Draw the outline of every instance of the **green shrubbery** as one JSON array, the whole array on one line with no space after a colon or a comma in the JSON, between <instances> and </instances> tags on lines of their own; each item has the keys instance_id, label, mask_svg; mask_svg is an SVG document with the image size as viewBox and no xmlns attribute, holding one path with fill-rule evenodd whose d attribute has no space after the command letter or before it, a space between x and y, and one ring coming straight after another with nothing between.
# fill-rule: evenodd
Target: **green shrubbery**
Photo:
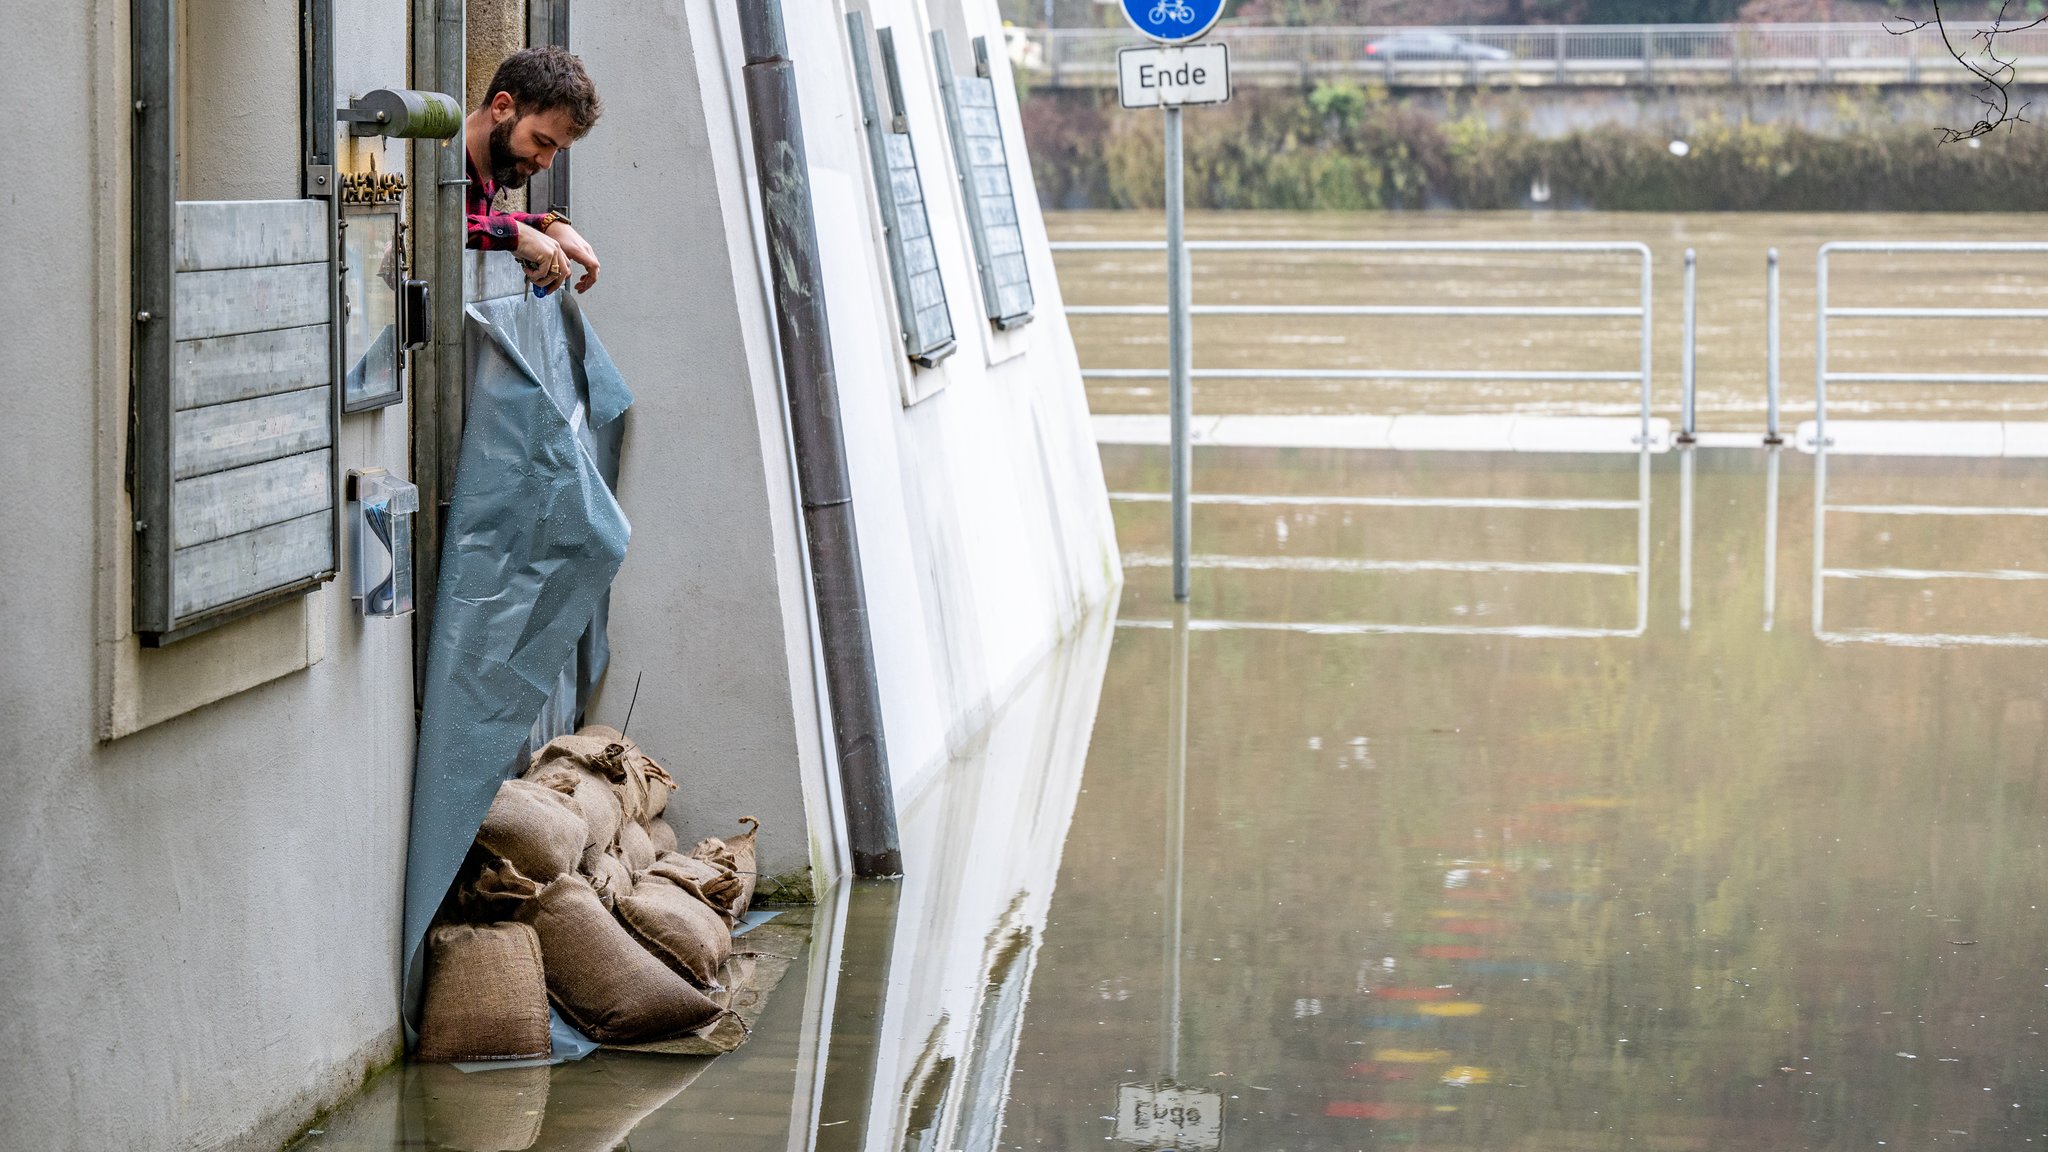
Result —
<instances>
[{"instance_id":1,"label":"green shrubbery","mask_svg":"<svg viewBox=\"0 0 2048 1152\"><path fill-rule=\"evenodd\" d=\"M1621 210L2016 211L2048 209L2048 137L2029 124L1984 140L1980 147L1937 145L1932 123L1904 123L1888 116L1858 119L1856 108L1879 106L1876 100L1845 94L1837 132L1826 134L1773 124L1716 120L1690 126L1688 156L1673 156L1665 133L1608 126L1547 139L1528 132L1509 97L1482 97L1443 114L1393 97L1383 88L1333 82L1305 91L1242 89L1229 104L1187 114L1188 195L1191 206L1214 209L1514 208L1531 205L1531 186L1548 185L1550 207ZM1161 117L1122 111L1094 92L1038 91L1024 100L1024 121L1041 198L1049 207L1149 208L1161 203Z\"/></svg>"}]
</instances>

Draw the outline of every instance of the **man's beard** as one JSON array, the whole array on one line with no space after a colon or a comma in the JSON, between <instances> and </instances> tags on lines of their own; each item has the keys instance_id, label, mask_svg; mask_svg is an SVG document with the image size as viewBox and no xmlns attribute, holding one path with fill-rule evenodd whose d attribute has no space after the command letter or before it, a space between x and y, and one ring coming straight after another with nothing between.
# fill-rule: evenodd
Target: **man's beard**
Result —
<instances>
[{"instance_id":1,"label":"man's beard","mask_svg":"<svg viewBox=\"0 0 2048 1152\"><path fill-rule=\"evenodd\" d=\"M515 116L512 120L503 121L493 127L489 140L489 158L493 182L500 189L518 189L524 187L529 177L521 168L521 158L512 150L511 141L514 128L520 117Z\"/></svg>"}]
</instances>

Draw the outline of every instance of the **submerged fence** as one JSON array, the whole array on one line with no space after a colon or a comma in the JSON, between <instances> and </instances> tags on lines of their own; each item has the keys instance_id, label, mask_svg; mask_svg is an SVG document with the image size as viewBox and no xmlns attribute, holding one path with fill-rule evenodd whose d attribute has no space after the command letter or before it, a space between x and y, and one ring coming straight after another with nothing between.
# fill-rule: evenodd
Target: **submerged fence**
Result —
<instances>
[{"instance_id":1,"label":"submerged fence","mask_svg":"<svg viewBox=\"0 0 2048 1152\"><path fill-rule=\"evenodd\" d=\"M1934 29L1895 34L1901 23L1784 24L1733 25L1451 26L1430 29L1395 27L1221 27L1208 38L1228 45L1234 84L1290 85L1335 79L1424 87L1495 86L1624 86L1766 84L1976 84L1979 79L1951 58ZM1128 30L1108 29L1009 30L1012 68L1031 84L1058 87L1115 87L1117 50L1140 43ZM2013 60L2021 75L2048 64L2048 25L2000 35L1999 56ZM1966 53L1981 46L1972 36L1985 25L1954 23L1949 36Z\"/></svg>"}]
</instances>

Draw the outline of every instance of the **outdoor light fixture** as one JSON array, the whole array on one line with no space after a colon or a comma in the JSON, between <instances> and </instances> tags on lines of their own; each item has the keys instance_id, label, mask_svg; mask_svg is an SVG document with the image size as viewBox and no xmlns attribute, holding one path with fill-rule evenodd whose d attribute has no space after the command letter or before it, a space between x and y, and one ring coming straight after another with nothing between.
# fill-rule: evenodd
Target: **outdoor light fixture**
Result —
<instances>
[{"instance_id":1,"label":"outdoor light fixture","mask_svg":"<svg viewBox=\"0 0 2048 1152\"><path fill-rule=\"evenodd\" d=\"M439 92L399 89L378 89L351 100L347 106L337 110L336 119L350 125L350 134L356 136L444 139L454 136L459 129L462 118L461 106L450 96Z\"/></svg>"},{"instance_id":2,"label":"outdoor light fixture","mask_svg":"<svg viewBox=\"0 0 2048 1152\"><path fill-rule=\"evenodd\" d=\"M411 553L412 517L419 507L418 487L391 476L381 468L349 471L346 492L351 596L361 616L395 618L413 612L413 583Z\"/></svg>"}]
</instances>

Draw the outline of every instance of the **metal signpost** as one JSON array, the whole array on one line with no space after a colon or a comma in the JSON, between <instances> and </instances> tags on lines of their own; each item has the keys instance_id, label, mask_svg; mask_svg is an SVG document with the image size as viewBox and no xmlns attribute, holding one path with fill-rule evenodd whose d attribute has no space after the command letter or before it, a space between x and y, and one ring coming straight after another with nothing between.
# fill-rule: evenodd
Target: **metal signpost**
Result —
<instances>
[{"instance_id":1,"label":"metal signpost","mask_svg":"<svg viewBox=\"0 0 2048 1152\"><path fill-rule=\"evenodd\" d=\"M1123 12L1133 28L1162 47L1123 49L1119 54L1119 96L1124 107L1162 107L1165 115L1165 201L1167 244L1172 520L1175 601L1186 602L1189 594L1191 447L1191 274L1185 244L1181 108L1187 105L1227 102L1230 92L1227 49L1222 45L1192 45L1213 27L1222 14L1224 0L1121 0Z\"/></svg>"}]
</instances>

